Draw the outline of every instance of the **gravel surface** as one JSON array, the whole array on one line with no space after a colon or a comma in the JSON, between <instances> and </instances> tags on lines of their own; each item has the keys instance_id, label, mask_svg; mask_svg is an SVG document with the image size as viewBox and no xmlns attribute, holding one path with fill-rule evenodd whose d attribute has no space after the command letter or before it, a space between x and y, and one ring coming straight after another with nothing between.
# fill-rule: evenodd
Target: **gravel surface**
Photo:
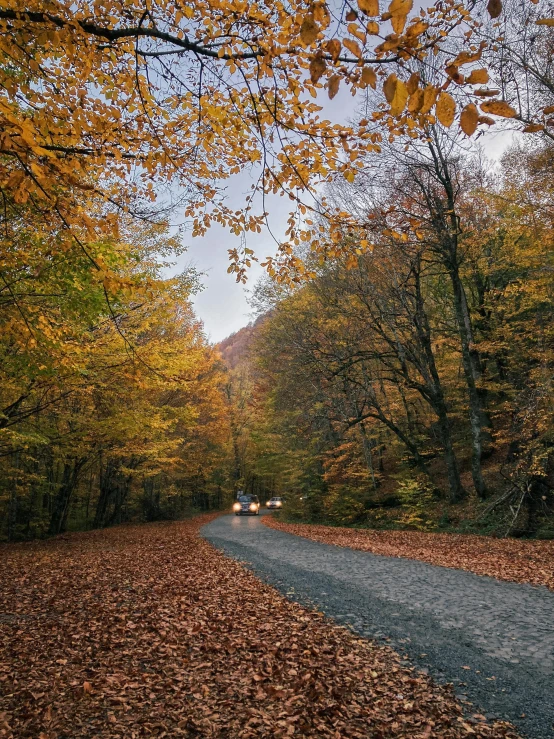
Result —
<instances>
[{"instance_id":1,"label":"gravel surface","mask_svg":"<svg viewBox=\"0 0 554 739\"><path fill-rule=\"evenodd\" d=\"M413 560L385 557L311 541L263 526L258 517L237 517L232 515L220 517L202 529L203 536L230 556L246 563L259 577L277 588L290 599L313 607L360 634L392 645L408 662L429 673L439 682L452 682L457 696L472 712L511 721L530 739L554 738L554 593L543 587L504 582L458 570L435 566Z\"/></svg>"}]
</instances>

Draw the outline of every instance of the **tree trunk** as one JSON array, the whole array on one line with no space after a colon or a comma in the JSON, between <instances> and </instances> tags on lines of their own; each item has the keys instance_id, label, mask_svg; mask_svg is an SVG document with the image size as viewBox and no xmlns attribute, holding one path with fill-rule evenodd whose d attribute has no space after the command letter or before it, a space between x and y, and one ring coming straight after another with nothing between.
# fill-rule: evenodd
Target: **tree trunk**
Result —
<instances>
[{"instance_id":1,"label":"tree trunk","mask_svg":"<svg viewBox=\"0 0 554 739\"><path fill-rule=\"evenodd\" d=\"M53 535L65 533L70 505L72 495L77 483L80 471L85 461L84 459L64 462L61 482L54 500L48 534Z\"/></svg>"},{"instance_id":2,"label":"tree trunk","mask_svg":"<svg viewBox=\"0 0 554 739\"><path fill-rule=\"evenodd\" d=\"M451 265L449 272L453 288L455 312L459 335L462 357L462 364L467 387L468 395L472 448L472 478L478 497L482 499L486 497L487 491L481 467L485 444L490 441L490 422L484 408L484 397L478 386L481 376L481 370L478 352L474 349L473 331L465 291L456 265Z\"/></svg>"},{"instance_id":3,"label":"tree trunk","mask_svg":"<svg viewBox=\"0 0 554 739\"><path fill-rule=\"evenodd\" d=\"M372 455L372 446L369 438L368 437L364 422L362 421L360 425L364 455L368 469L370 473L372 481L373 489L376 490L377 488Z\"/></svg>"}]
</instances>

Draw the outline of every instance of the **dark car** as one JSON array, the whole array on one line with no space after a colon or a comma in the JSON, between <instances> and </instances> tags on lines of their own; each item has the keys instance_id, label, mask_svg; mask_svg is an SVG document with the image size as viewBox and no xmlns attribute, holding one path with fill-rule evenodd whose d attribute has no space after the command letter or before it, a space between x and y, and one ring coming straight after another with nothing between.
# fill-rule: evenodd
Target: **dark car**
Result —
<instances>
[{"instance_id":1,"label":"dark car","mask_svg":"<svg viewBox=\"0 0 554 739\"><path fill-rule=\"evenodd\" d=\"M233 505L233 510L236 515L259 515L260 503L258 497L254 495L241 495Z\"/></svg>"}]
</instances>

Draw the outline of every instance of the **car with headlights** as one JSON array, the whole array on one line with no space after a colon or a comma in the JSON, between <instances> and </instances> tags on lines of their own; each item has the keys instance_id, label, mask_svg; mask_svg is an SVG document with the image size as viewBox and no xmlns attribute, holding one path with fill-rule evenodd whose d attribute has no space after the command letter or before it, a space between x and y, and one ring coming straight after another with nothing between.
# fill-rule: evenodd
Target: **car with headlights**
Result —
<instances>
[{"instance_id":1,"label":"car with headlights","mask_svg":"<svg viewBox=\"0 0 554 739\"><path fill-rule=\"evenodd\" d=\"M267 500L266 507L269 509L278 509L282 508L284 502L284 498L280 497L272 497L268 502Z\"/></svg>"},{"instance_id":2,"label":"car with headlights","mask_svg":"<svg viewBox=\"0 0 554 739\"><path fill-rule=\"evenodd\" d=\"M245 515L259 515L260 503L258 497L254 495L240 495L233 506L233 510L236 516Z\"/></svg>"}]
</instances>

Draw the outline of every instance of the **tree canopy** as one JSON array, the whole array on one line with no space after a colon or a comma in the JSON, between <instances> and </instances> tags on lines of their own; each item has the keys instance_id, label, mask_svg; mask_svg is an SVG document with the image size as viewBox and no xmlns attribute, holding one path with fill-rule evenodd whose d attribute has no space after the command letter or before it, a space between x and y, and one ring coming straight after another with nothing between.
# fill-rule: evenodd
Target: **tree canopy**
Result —
<instances>
[{"instance_id":1,"label":"tree canopy","mask_svg":"<svg viewBox=\"0 0 554 739\"><path fill-rule=\"evenodd\" d=\"M264 209L254 210L251 197L238 212L227 207L221 185L242 168L252 166L258 178L253 190L286 194L296 203L286 244L281 245L281 262L268 261L268 269L302 267L292 254L299 223L320 183L338 171L351 181L368 151L378 150L382 138L402 133L417 139L436 121L448 129L456 119L467 136L502 119L518 119L520 129L550 136L553 86L549 56L552 20L546 2L533 5L521 0L478 2L440 2L414 12L412 0L395 0L385 5L372 0L332 5L317 1L227 3L216 0L185 5L157 0L148 6L129 0L100 3L54 1L28 3L23 12L17 3L5 2L0 10L2 62L0 74L3 171L1 188L19 203L33 197L42 213L82 240L83 232L100 234L115 228L114 213L122 210L146 218L168 182L179 185L185 213L193 222L193 233L200 234L215 220L237 233L261 229ZM332 99L343 84L355 94L378 87L380 96L367 115L352 126L321 119L318 97L324 86ZM94 214L66 193L58 193L59 181L101 196L102 208ZM240 280L252 254L231 249L231 268Z\"/></svg>"}]
</instances>

